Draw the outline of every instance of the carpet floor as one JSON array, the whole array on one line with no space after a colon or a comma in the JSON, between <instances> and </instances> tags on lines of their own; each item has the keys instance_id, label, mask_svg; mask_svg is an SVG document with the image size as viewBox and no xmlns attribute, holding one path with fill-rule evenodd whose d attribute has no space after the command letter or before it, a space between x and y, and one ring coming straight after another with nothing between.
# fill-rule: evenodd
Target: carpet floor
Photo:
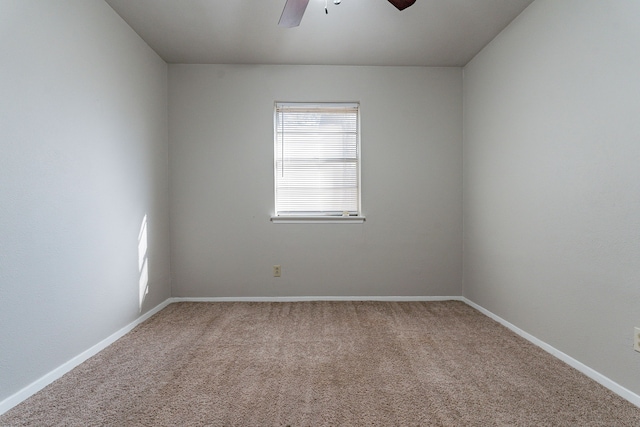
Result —
<instances>
[{"instance_id":1,"label":"carpet floor","mask_svg":"<svg viewBox=\"0 0 640 427\"><path fill-rule=\"evenodd\" d=\"M640 409L462 302L319 302L253 303L173 303L115 343L0 417L0 426L338 426L640 426Z\"/></svg>"}]
</instances>

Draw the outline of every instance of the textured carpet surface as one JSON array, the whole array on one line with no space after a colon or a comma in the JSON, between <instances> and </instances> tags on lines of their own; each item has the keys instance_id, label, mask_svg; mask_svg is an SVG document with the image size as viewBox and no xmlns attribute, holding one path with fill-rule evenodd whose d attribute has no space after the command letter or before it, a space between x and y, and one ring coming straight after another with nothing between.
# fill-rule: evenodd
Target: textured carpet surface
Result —
<instances>
[{"instance_id":1,"label":"textured carpet surface","mask_svg":"<svg viewBox=\"0 0 640 427\"><path fill-rule=\"evenodd\" d=\"M198 426L319 426L366 425L403 426L640 426L640 409L460 301L439 302L303 302L281 303L176 303L169 306L94 357L0 417L0 426L36 425L95 426Z\"/></svg>"}]
</instances>

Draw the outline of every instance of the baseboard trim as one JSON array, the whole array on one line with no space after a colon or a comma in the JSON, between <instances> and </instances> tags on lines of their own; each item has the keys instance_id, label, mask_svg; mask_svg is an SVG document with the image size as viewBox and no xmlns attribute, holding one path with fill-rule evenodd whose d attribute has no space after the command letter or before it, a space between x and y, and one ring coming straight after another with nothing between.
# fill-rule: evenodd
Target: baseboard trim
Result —
<instances>
[{"instance_id":1,"label":"baseboard trim","mask_svg":"<svg viewBox=\"0 0 640 427\"><path fill-rule=\"evenodd\" d=\"M172 303L181 302L292 302L315 301L387 301L392 302L429 301L461 301L476 309L552 355L566 363L640 408L640 395L636 394L589 367L541 340L517 327L481 306L464 297L458 296L299 296L297 297L175 297L169 298L116 332L37 380L0 402L0 415L6 412L61 377L74 368L104 349L143 322Z\"/></svg>"},{"instance_id":2,"label":"baseboard trim","mask_svg":"<svg viewBox=\"0 0 640 427\"><path fill-rule=\"evenodd\" d=\"M458 296L290 296L288 297L174 297L170 298L172 303L177 302L294 302L317 301L376 301L399 302L422 301L447 301L451 300L462 301L462 297Z\"/></svg>"},{"instance_id":3,"label":"baseboard trim","mask_svg":"<svg viewBox=\"0 0 640 427\"><path fill-rule=\"evenodd\" d=\"M587 376L630 402L636 406L640 407L640 395L636 394L591 368L545 342L526 332L481 306L462 296L461 300L472 307L501 324L530 342L541 348L549 353Z\"/></svg>"},{"instance_id":4,"label":"baseboard trim","mask_svg":"<svg viewBox=\"0 0 640 427\"><path fill-rule=\"evenodd\" d=\"M107 347L171 303L170 298L163 302L149 311L145 313L132 322L98 343L56 368L14 394L6 398L0 402L0 415L6 412L61 377L68 372Z\"/></svg>"},{"instance_id":5,"label":"baseboard trim","mask_svg":"<svg viewBox=\"0 0 640 427\"><path fill-rule=\"evenodd\" d=\"M175 297L169 298L108 337L43 376L12 395L0 401L0 415L6 412L61 377L68 372L107 347L158 312L172 303L179 302L286 302L309 301L428 301L463 300L458 296L436 296L432 297L418 296L303 296L299 297L220 297L216 298L202 297Z\"/></svg>"}]
</instances>

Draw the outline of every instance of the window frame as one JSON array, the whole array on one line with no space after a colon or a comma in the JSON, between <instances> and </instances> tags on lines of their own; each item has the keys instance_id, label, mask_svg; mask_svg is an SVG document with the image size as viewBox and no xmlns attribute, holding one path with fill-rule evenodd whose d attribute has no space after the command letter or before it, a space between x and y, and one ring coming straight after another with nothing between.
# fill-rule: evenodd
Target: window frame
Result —
<instances>
[{"instance_id":1,"label":"window frame","mask_svg":"<svg viewBox=\"0 0 640 427\"><path fill-rule=\"evenodd\" d=\"M274 209L270 220L275 223L363 223L365 218L362 212L361 198L362 192L361 167L362 160L361 143L361 133L360 102L294 102L276 101L274 104L273 123L274 153L273 163L274 183L273 189L274 193ZM301 210L301 214L279 214L276 210L277 204L277 177L278 169L277 165L278 159L278 131L277 127L278 121L279 107L291 106L321 110L333 107L356 107L356 168L357 190L357 215L304 214Z\"/></svg>"}]
</instances>

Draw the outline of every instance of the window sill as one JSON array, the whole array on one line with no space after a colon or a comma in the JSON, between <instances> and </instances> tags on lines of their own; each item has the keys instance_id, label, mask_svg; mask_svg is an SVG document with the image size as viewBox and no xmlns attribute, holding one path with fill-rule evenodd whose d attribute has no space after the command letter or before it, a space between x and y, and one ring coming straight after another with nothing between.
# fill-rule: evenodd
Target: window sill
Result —
<instances>
[{"instance_id":1,"label":"window sill","mask_svg":"<svg viewBox=\"0 0 640 427\"><path fill-rule=\"evenodd\" d=\"M270 220L274 223L343 223L360 224L364 222L366 218L362 216L293 216L272 216Z\"/></svg>"}]
</instances>

